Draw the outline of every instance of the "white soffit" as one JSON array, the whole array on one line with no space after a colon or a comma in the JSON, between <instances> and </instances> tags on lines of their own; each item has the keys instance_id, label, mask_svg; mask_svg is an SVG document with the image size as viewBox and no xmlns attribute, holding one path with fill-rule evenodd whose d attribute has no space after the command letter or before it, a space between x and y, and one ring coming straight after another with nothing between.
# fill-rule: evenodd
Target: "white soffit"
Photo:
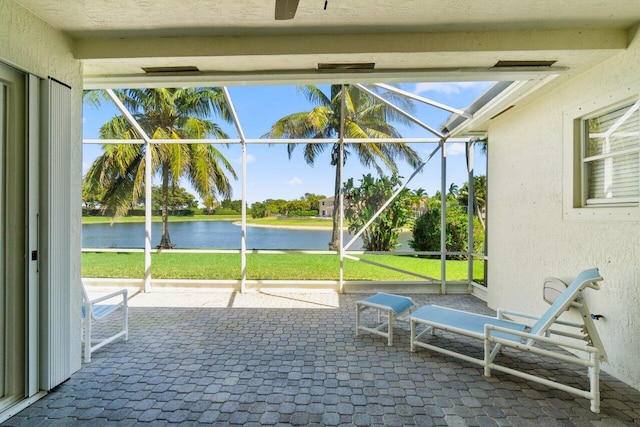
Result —
<instances>
[{"instance_id":1,"label":"white soffit","mask_svg":"<svg viewBox=\"0 0 640 427\"><path fill-rule=\"evenodd\" d=\"M374 74L373 80L381 82L381 74L394 81L394 75L406 74L395 79L409 81L514 80L507 69L496 70L492 68L498 61L555 61L554 67L558 70L571 70L582 71L625 49L628 42L628 33L622 30L551 30L536 32L516 31L481 33L442 33L438 34L416 33L356 35L321 35L258 37L224 37L168 38L161 40L143 38L121 40L107 39L78 40L75 45L75 56L82 60L86 79L103 78L156 78L160 75L174 77L167 73L149 75L143 71L143 67L197 67L198 73L180 73L196 82L209 75L223 83L226 76L237 76L227 83L250 84L255 75L265 75L267 83L272 81L271 75L291 75L292 83L318 81L345 81L342 75L317 71L318 63L376 63L373 72L346 72L360 76ZM512 70L516 73L531 72L520 67Z\"/></svg>"},{"instance_id":2,"label":"white soffit","mask_svg":"<svg viewBox=\"0 0 640 427\"><path fill-rule=\"evenodd\" d=\"M490 77L493 65L500 60L553 60L558 69L580 72L626 48L628 44L628 30L640 21L640 9L636 0L617 0L613 2L598 0L543 0L536 2L521 2L510 0L361 0L337 1L309 0L301 1L294 19L279 21L274 19L275 0L212 0L67 1L62 8L59 0L14 0L71 38L73 55L82 61L84 73L88 80L113 78L123 82L130 76L133 82L149 77L142 69L149 67L195 67L199 76L212 76L223 84L226 76L235 77L228 82L251 85L261 73L271 82L273 75L296 75L307 83L319 79L337 82L349 77L349 73L327 77L317 71L317 63L375 63L376 80L387 74L386 81L393 81L394 77L405 72L404 80L441 81L502 79L505 73Z\"/></svg>"},{"instance_id":3,"label":"white soffit","mask_svg":"<svg viewBox=\"0 0 640 427\"><path fill-rule=\"evenodd\" d=\"M640 9L636 0L603 1L599 0L541 0L533 2L506 0L342 0L321 0L305 0L301 2L293 19L282 21L274 20L275 0L116 0L108 1L86 0L69 1L51 0L15 0L52 26L65 32L74 39L158 37L332 34L365 34L407 32L439 32L533 31L564 29L627 29L640 21Z\"/></svg>"}]
</instances>

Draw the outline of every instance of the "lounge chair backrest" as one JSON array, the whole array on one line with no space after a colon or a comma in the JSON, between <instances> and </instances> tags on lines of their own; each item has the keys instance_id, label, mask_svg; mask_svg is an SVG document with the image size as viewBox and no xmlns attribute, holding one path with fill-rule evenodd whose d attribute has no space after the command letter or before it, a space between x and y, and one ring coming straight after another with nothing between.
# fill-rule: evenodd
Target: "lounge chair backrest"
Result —
<instances>
[{"instance_id":1,"label":"lounge chair backrest","mask_svg":"<svg viewBox=\"0 0 640 427\"><path fill-rule=\"evenodd\" d=\"M536 335L543 335L547 330L563 312L567 310L571 304L580 296L580 292L595 282L603 280L597 268L582 271L572 282L562 294L558 296L556 300L532 327L530 333Z\"/></svg>"}]
</instances>

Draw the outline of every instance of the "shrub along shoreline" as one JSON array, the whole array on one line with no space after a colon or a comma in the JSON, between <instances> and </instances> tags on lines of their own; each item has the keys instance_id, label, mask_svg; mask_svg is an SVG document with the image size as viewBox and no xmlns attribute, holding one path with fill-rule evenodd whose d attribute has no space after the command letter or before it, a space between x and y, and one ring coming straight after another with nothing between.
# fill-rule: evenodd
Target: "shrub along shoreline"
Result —
<instances>
[{"instance_id":1,"label":"shrub along shoreline","mask_svg":"<svg viewBox=\"0 0 640 427\"><path fill-rule=\"evenodd\" d=\"M331 229L332 223L331 218L307 217L275 217L255 218L247 217L247 225L254 225L280 227L321 227ZM195 215L193 216L169 216L169 223L182 222L207 221L231 221L240 223L241 219L241 215ZM82 218L82 225L113 223L144 223L146 218L137 216L117 217L118 218L93 216L86 216ZM152 216L152 222L161 222L161 216Z\"/></svg>"},{"instance_id":2,"label":"shrub along shoreline","mask_svg":"<svg viewBox=\"0 0 640 427\"><path fill-rule=\"evenodd\" d=\"M89 224L120 223L145 223L145 216L128 216L116 217L94 216L82 216L82 225ZM169 222L182 222L205 221L234 221L242 219L240 215L195 215L191 216L169 216ZM161 216L152 216L152 222L161 222L162 220Z\"/></svg>"}]
</instances>

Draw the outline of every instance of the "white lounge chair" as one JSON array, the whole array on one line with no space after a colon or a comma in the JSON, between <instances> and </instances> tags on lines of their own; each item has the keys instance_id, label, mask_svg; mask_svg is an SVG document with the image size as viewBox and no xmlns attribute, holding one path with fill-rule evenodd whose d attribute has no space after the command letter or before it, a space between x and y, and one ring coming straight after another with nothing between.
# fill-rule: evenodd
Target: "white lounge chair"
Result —
<instances>
[{"instance_id":1,"label":"white lounge chair","mask_svg":"<svg viewBox=\"0 0 640 427\"><path fill-rule=\"evenodd\" d=\"M484 366L484 376L491 376L491 370L497 370L581 396L591 400L591 410L597 414L600 409L599 378L600 362L605 361L607 357L589 311L580 293L586 288L599 289L597 282L603 280L596 267L580 273L566 289L555 300L546 312L540 317L518 312L499 310L497 316L493 317L432 305L425 306L413 312L410 318L411 351L415 351L418 346ZM497 364L493 361L503 347L520 350L541 356L575 364L588 369L589 389L585 390ZM437 329L474 338L484 341L484 357L480 359L432 344L421 340L428 332L432 334ZM577 308L582 318L582 324L558 320L561 314L571 307ZM532 326L504 319L504 315L537 320ZM543 349L535 346L539 343L550 344L568 349L577 355L570 354L555 347L547 346ZM561 325L562 330L551 330L552 325Z\"/></svg>"},{"instance_id":2,"label":"white lounge chair","mask_svg":"<svg viewBox=\"0 0 640 427\"><path fill-rule=\"evenodd\" d=\"M82 339L84 347L84 358L85 362L91 362L91 354L100 348L108 344L121 337L126 341L128 340L128 305L127 298L128 294L127 289L122 289L112 293L94 299L90 299L84 285L82 285L83 294L82 321ZM104 318L119 309L121 309L122 317L121 329L117 333L105 338L98 338L92 337L93 322ZM111 304L98 304L116 298L117 303Z\"/></svg>"}]
</instances>

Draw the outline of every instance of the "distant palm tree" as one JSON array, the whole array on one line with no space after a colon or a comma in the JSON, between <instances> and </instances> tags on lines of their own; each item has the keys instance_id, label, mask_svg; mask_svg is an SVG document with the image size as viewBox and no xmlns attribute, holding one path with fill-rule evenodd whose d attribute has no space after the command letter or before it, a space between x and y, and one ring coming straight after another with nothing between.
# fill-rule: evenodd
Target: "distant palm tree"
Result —
<instances>
[{"instance_id":1,"label":"distant palm tree","mask_svg":"<svg viewBox=\"0 0 640 427\"><path fill-rule=\"evenodd\" d=\"M478 176L474 176L473 181L474 191L473 210L477 217L483 229L486 228L485 222L486 206L487 184L486 175L480 175ZM461 205L468 206L469 183L465 182L459 191L458 200Z\"/></svg>"},{"instance_id":2,"label":"distant palm tree","mask_svg":"<svg viewBox=\"0 0 640 427\"><path fill-rule=\"evenodd\" d=\"M217 88L187 88L183 89L128 89L115 92L151 139L200 139L209 137L226 138L226 133L216 124L208 119L214 113L227 121L232 120L221 89ZM173 248L168 229L168 198L170 188L177 186L180 178L186 177L202 198L216 193L225 198L231 197L232 188L227 174L237 180L237 175L228 160L211 144L151 144L153 173L162 176L162 236L159 248ZM113 209L116 216L125 214L133 202L138 200L144 188L145 146L137 144L103 144L104 153L94 161L83 180L95 191L101 188L105 190L104 208ZM140 137L123 115L114 117L100 128L100 139L136 139ZM94 102L98 97L91 95L88 102Z\"/></svg>"},{"instance_id":3,"label":"distant palm tree","mask_svg":"<svg viewBox=\"0 0 640 427\"><path fill-rule=\"evenodd\" d=\"M379 175L383 174L382 166L387 167L394 174L397 170L396 159L402 159L415 168L420 162L420 157L413 149L404 143L376 143L375 138L401 138L400 134L389 122L410 123L405 117L355 87L347 86L345 90L345 108L344 138L362 138L370 141L357 144L345 144L344 162L354 153L364 167L374 167ZM263 137L276 138L335 138L340 136L341 97L341 85L331 85L329 93L325 94L317 85L306 85L298 88L314 106L311 110L290 114L279 119ZM341 185L339 172L340 144L332 144L330 164L336 168L334 187L334 201L337 207ZM327 149L327 144L304 144L303 155L306 162L312 166L318 156ZM333 210L333 230L329 250L339 250L339 208ZM289 159L298 144L288 144L287 148Z\"/></svg>"},{"instance_id":4,"label":"distant palm tree","mask_svg":"<svg viewBox=\"0 0 640 427\"><path fill-rule=\"evenodd\" d=\"M418 215L423 212L426 198L428 200L428 195L425 189L419 188L412 191L412 197L414 208L416 215Z\"/></svg>"},{"instance_id":5,"label":"distant palm tree","mask_svg":"<svg viewBox=\"0 0 640 427\"><path fill-rule=\"evenodd\" d=\"M459 187L457 184L453 183L451 183L451 184L448 191L448 196L450 196L453 198L457 198L457 197L459 193Z\"/></svg>"}]
</instances>

